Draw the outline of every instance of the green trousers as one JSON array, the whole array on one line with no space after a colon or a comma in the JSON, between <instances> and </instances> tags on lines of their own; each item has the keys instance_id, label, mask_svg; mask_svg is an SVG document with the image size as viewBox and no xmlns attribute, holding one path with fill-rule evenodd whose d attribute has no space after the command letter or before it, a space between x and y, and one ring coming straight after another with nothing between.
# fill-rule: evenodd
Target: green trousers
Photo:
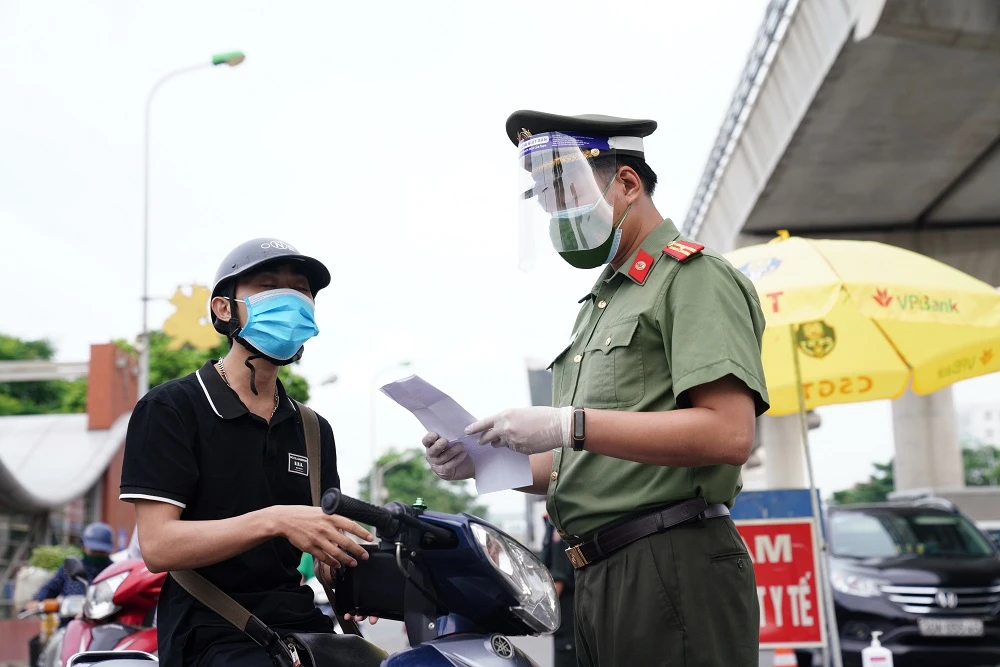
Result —
<instances>
[{"instance_id":1,"label":"green trousers","mask_svg":"<svg viewBox=\"0 0 1000 667\"><path fill-rule=\"evenodd\" d=\"M576 570L575 618L578 661L584 667L656 666L661 667L757 667L759 655L759 609L753 565L730 517L718 517L684 524L634 542L605 559Z\"/></svg>"}]
</instances>

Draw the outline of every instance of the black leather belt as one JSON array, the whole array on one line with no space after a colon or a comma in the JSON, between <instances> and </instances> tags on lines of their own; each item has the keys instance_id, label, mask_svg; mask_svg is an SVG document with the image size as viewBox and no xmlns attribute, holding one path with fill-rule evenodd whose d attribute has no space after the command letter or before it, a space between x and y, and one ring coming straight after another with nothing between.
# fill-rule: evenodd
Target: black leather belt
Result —
<instances>
[{"instance_id":1,"label":"black leather belt","mask_svg":"<svg viewBox=\"0 0 1000 667\"><path fill-rule=\"evenodd\" d=\"M573 567L578 569L603 559L620 549L637 540L692 520L728 516L729 508L723 504L708 504L703 497L696 497L637 518L615 527L601 531L590 540L571 547L565 551Z\"/></svg>"}]
</instances>

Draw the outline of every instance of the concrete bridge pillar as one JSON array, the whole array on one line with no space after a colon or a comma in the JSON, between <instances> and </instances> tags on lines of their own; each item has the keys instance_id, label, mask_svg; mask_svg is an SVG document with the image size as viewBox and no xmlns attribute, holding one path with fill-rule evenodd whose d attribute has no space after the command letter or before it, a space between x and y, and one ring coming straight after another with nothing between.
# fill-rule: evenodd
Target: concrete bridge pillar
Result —
<instances>
[{"instance_id":1,"label":"concrete bridge pillar","mask_svg":"<svg viewBox=\"0 0 1000 667\"><path fill-rule=\"evenodd\" d=\"M947 388L926 396L920 396L909 391L892 404L895 450L894 472L895 490L900 491L925 488L947 488L964 487L964 469L951 388Z\"/></svg>"}]
</instances>

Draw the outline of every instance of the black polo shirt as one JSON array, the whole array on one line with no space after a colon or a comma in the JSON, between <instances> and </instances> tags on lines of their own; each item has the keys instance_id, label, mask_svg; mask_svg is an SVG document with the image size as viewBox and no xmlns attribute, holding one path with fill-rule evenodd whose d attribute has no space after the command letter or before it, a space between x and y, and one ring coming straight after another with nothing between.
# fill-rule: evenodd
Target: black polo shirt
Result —
<instances>
[{"instance_id":1,"label":"black polo shirt","mask_svg":"<svg viewBox=\"0 0 1000 667\"><path fill-rule=\"evenodd\" d=\"M131 415L127 433L120 491L121 500L149 499L182 507L181 520L200 521L230 518L274 505L311 505L304 435L298 411L279 382L279 406L270 423L249 412L236 393L225 384L210 360L194 374L157 386L139 401ZM270 626L308 631L331 630L333 624L314 605L311 589L300 585L300 551L284 538L273 538L234 558L197 570ZM190 664L212 643L246 638L241 632L185 592L172 578L167 577L159 600L157 621L160 661L170 665ZM339 487L334 438L330 424L320 416L322 488Z\"/></svg>"}]
</instances>

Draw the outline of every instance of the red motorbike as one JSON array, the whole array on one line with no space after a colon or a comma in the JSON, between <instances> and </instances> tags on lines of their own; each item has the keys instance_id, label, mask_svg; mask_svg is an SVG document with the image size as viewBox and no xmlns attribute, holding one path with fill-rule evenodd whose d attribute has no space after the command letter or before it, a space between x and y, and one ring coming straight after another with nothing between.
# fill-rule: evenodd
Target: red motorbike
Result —
<instances>
[{"instance_id":1,"label":"red motorbike","mask_svg":"<svg viewBox=\"0 0 1000 667\"><path fill-rule=\"evenodd\" d=\"M104 570L88 585L81 617L73 620L66 627L62 643L61 664L68 665L71 656L84 651L138 651L157 655L157 633L153 623L157 601L167 573L150 573L141 559L119 561ZM68 559L66 565L67 576L75 577L84 571L81 563Z\"/></svg>"}]
</instances>

